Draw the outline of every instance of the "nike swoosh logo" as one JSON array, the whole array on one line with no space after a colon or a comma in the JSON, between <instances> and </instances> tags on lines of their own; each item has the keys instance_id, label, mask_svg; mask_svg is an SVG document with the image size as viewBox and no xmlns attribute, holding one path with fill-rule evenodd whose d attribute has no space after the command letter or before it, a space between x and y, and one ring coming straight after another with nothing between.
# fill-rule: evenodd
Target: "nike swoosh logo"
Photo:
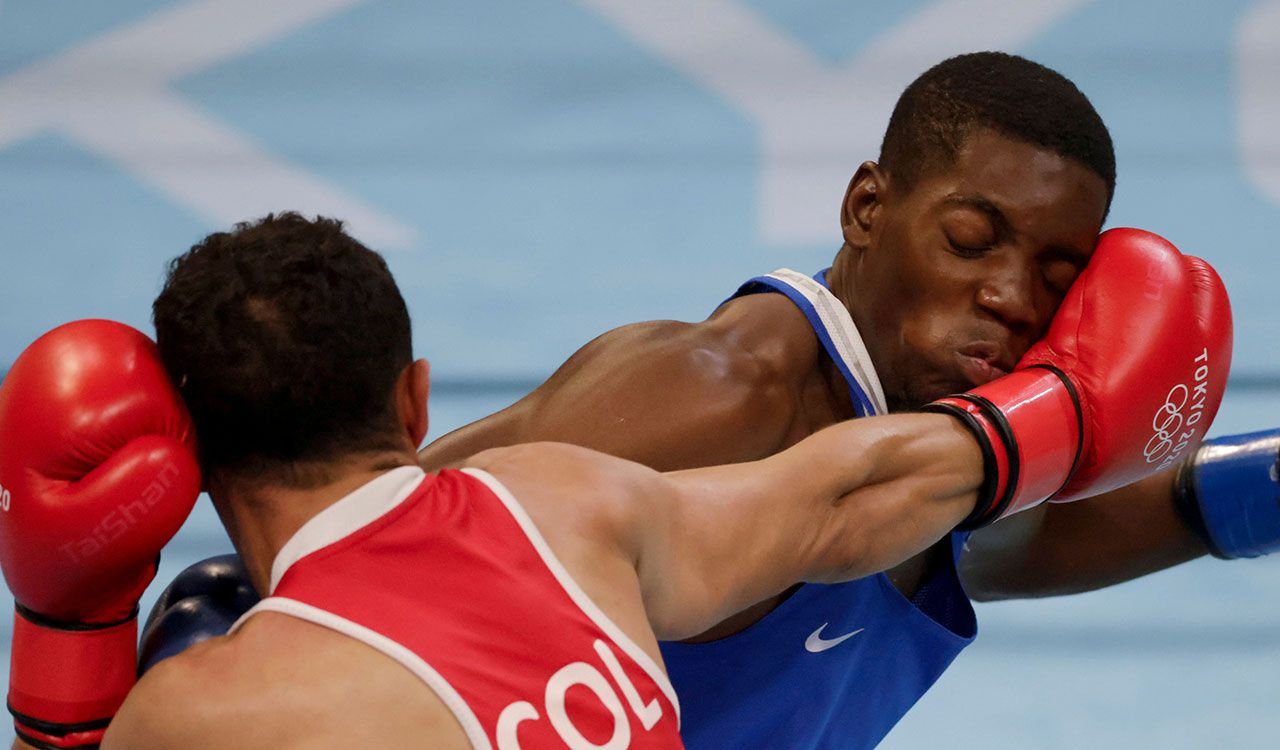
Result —
<instances>
[{"instance_id":1,"label":"nike swoosh logo","mask_svg":"<svg viewBox=\"0 0 1280 750\"><path fill-rule=\"evenodd\" d=\"M835 647L852 637L862 632L866 628L861 628L841 636L831 639L824 639L821 634L829 623L825 623L809 635L804 644L806 650L812 653L820 653Z\"/></svg>"}]
</instances>

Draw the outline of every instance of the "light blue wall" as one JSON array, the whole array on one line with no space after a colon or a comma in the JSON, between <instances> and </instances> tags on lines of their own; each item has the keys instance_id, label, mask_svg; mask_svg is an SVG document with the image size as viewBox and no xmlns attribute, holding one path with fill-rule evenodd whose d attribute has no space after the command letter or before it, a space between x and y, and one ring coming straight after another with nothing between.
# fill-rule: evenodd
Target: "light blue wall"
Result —
<instances>
[{"instance_id":1,"label":"light blue wall","mask_svg":"<svg viewBox=\"0 0 1280 750\"><path fill-rule=\"evenodd\" d=\"M103 315L144 327L166 261L210 230L272 210L296 208L348 217L356 234L385 252L411 303L418 347L433 359L437 377L461 387L487 377L534 383L585 340L612 326L645 318L701 318L744 277L782 265L816 270L838 247L836 212L843 185L859 162L872 157L894 95L917 73L951 52L994 47L1027 54L1071 76L1097 105L1117 141L1120 178L1111 224L1153 228L1219 267L1234 298L1237 326L1235 371L1253 382L1280 377L1280 253L1275 252L1280 192L1280 3L1065 0L870 3L835 0L431 0L225 0L218 2L1 0L0 22L0 369L40 332L67 319ZM893 748L927 747L948 738L956 747L1273 747L1280 728L1280 568L1265 562L1196 564L1108 592L1058 601L983 606L983 637L887 742ZM1280 393L1235 388L1215 432L1268 426L1280 421ZM173 545L161 578L226 544L206 506ZM441 430L480 416L519 394L494 390L470 396L444 394L433 407Z\"/></svg>"}]
</instances>

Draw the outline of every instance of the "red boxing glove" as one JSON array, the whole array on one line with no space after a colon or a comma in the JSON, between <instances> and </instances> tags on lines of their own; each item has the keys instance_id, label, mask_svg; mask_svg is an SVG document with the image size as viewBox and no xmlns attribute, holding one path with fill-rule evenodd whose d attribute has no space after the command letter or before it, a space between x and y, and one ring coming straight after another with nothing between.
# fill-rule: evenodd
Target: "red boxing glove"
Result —
<instances>
[{"instance_id":1,"label":"red boxing glove","mask_svg":"<svg viewBox=\"0 0 1280 750\"><path fill-rule=\"evenodd\" d=\"M190 512L201 486L191 424L180 397L168 379L154 344L140 332L114 321L88 320L63 325L37 340L16 361L0 388L0 566L17 602L8 701L20 737L38 747L70 748L95 745L135 681L137 601L155 574L159 553Z\"/></svg>"},{"instance_id":2,"label":"red boxing glove","mask_svg":"<svg viewBox=\"0 0 1280 750\"><path fill-rule=\"evenodd\" d=\"M973 429L984 449L987 479L974 512L960 527L972 529L1048 500L1065 503L1127 485L1174 464L1199 446L1221 402L1231 359L1232 325L1227 292L1213 268L1199 258L1185 256L1160 236L1137 229L1114 229L1102 234L1090 263L1066 295L1045 336L1028 351L1011 374L962 394L938 400L926 408L957 415Z\"/></svg>"}]
</instances>

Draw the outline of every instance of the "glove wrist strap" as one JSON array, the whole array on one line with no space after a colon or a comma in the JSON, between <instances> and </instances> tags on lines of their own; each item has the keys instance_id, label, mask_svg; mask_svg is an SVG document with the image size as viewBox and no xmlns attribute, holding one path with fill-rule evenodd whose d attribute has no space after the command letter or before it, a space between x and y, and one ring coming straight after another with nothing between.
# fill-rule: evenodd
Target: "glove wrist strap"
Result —
<instances>
[{"instance_id":1,"label":"glove wrist strap","mask_svg":"<svg viewBox=\"0 0 1280 750\"><path fill-rule=\"evenodd\" d=\"M961 530L976 528L1037 504L1057 493L1069 480L1082 451L1082 414L1074 388L1064 374L1056 368L1037 366L1019 371L967 392L942 399L933 405L966 421L984 445L984 455L989 449L995 456L994 463L988 463L988 475L993 467L997 474L995 480L988 479L975 510L960 526Z\"/></svg>"},{"instance_id":2,"label":"glove wrist strap","mask_svg":"<svg viewBox=\"0 0 1280 750\"><path fill-rule=\"evenodd\" d=\"M984 480L977 493L977 499L973 511L957 525L957 529L963 531L977 529L994 521L1011 500L1011 480L1016 484L1017 466L1010 466L1010 453L1006 439L986 415L982 406L960 395L940 399L925 406L923 411L948 414L960 420L974 435L982 452L984 465Z\"/></svg>"},{"instance_id":3,"label":"glove wrist strap","mask_svg":"<svg viewBox=\"0 0 1280 750\"><path fill-rule=\"evenodd\" d=\"M107 725L136 681L137 615L122 622L100 626L59 627L28 613L20 606L15 613L8 704L18 732L27 736L37 746L72 748L91 746L99 742Z\"/></svg>"}]
</instances>

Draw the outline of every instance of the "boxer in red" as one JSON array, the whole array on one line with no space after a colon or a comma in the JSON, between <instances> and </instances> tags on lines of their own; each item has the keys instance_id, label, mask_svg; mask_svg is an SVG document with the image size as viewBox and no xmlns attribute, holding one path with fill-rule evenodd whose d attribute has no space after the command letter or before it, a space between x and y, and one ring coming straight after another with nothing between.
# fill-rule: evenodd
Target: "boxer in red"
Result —
<instances>
[{"instance_id":1,"label":"boxer in red","mask_svg":"<svg viewBox=\"0 0 1280 750\"><path fill-rule=\"evenodd\" d=\"M1152 234L1130 230L1105 236L1044 337L1008 375L931 407L940 413L906 414L841 422L759 462L666 473L575 446L545 443L486 451L434 476L418 468L416 450L427 430L428 366L411 355L408 311L382 259L343 233L338 222L285 215L211 236L175 262L155 308L158 349L137 331L107 321L81 321L48 334L23 353L0 388L0 480L12 502L0 519L0 562L18 604L9 699L22 745L46 748L260 748L369 746L453 748L677 748L680 707L661 666L657 638L685 638L799 581L836 582L873 574L925 549L958 525L983 524L1048 500L1064 501L1146 476L1156 468L1143 455L1150 419L1171 384L1186 380L1201 355L1227 360L1229 313L1217 275ZM156 556L204 485L264 600L223 636L163 661L132 686L136 601L154 574ZM1205 419L1213 418L1225 381L1225 371L1206 384ZM1131 283L1134 273L1161 286L1157 299ZM1142 326L1108 326L1119 310Z\"/></svg>"}]
</instances>

